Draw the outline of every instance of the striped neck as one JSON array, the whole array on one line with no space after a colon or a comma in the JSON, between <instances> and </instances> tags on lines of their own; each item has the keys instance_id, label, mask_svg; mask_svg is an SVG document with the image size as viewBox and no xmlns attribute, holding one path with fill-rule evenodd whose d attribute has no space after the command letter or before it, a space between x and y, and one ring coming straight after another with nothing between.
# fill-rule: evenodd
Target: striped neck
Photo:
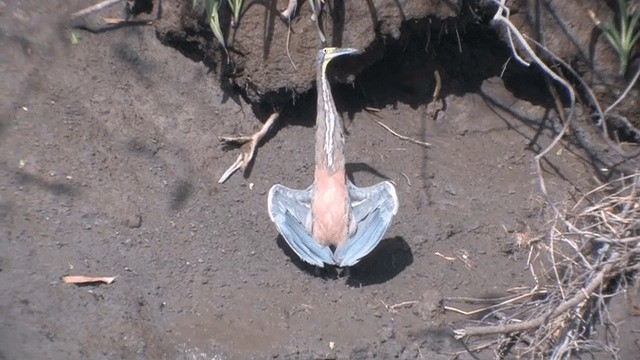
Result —
<instances>
[{"instance_id":1,"label":"striped neck","mask_svg":"<svg viewBox=\"0 0 640 360\"><path fill-rule=\"evenodd\" d=\"M318 93L317 100L316 139L316 166L323 166L332 173L338 171L344 171L345 160L343 151L344 147L344 141L343 126L335 106L330 87L326 74L326 62L320 61L317 65L317 89Z\"/></svg>"}]
</instances>

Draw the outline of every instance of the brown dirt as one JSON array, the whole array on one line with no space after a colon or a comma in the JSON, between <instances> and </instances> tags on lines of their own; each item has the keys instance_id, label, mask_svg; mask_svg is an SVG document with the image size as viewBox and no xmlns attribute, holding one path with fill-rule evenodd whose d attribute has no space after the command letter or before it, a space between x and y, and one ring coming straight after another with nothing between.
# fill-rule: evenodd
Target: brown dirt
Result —
<instances>
[{"instance_id":1,"label":"brown dirt","mask_svg":"<svg viewBox=\"0 0 640 360\"><path fill-rule=\"evenodd\" d=\"M29 1L0 3L0 190L0 359L112 359L381 358L430 359L471 358L451 335L451 326L471 319L440 310L443 297L488 297L505 295L506 288L535 285L526 266L527 249L516 246L516 234L545 234L548 215L539 194L532 158L557 133L549 125L556 121L544 82L534 70L512 66L499 78L509 52L487 26L469 24L458 43L454 28L442 28L439 36L416 32L427 20L406 21L350 85L335 85L334 94L345 119L348 169L355 183L363 187L387 178L395 182L401 206L381 245L346 276L310 269L286 248L266 214L266 193L275 182L301 189L312 182L314 95L306 70L317 44L304 38L316 29L304 23L292 36L292 44L309 43L309 49L293 51L302 70L293 81L268 69L254 77L259 85L270 82L291 92L264 101L286 107L282 122L264 143L250 172L220 185L216 181L238 154L220 149L218 135L249 133L259 124L253 111L265 104L249 103L262 92L242 92L215 67L222 59L203 56L201 34L195 32L179 51L164 45L167 25L125 27L96 34L67 27L69 14L93 1L49 2ZM570 138L551 153L544 167L552 196L558 204L570 202L595 184L594 175L606 155L583 150L584 142ZM638 320L627 316L624 304L612 309L623 325L620 357L631 359L636 352ZM112 285L61 285L60 275L119 276ZM428 149L397 139L370 119L374 116L399 132L433 144ZM437 102L430 105L434 68L442 73L445 109ZM275 18L271 54L281 54L286 25ZM164 0L163 21L183 21L177 6ZM597 138L590 124L582 124L578 139ZM78 45L69 41L72 31L79 35ZM373 114L362 110L367 106L381 109ZM299 22L308 21L305 4ZM412 302L407 307L391 308L401 302ZM259 23L249 35L261 34ZM429 40L433 51L423 52Z\"/></svg>"}]
</instances>

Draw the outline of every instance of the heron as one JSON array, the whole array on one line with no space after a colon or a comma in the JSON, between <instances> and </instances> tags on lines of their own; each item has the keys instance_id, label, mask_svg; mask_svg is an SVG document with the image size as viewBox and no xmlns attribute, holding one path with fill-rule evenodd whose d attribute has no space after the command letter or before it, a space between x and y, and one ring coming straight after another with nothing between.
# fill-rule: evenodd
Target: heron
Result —
<instances>
[{"instance_id":1,"label":"heron","mask_svg":"<svg viewBox=\"0 0 640 360\"><path fill-rule=\"evenodd\" d=\"M349 267L355 265L378 245L398 209L398 200L394 185L387 180L369 187L358 188L348 178L345 170L344 131L342 122L335 105L326 72L329 62L338 57L357 53L357 49L328 47L320 50L317 56L317 103L314 180L312 185L303 190L291 189L279 184L274 185L270 190L268 196L268 212L278 231L290 247L303 261L321 268L326 264L341 267Z\"/></svg>"}]
</instances>

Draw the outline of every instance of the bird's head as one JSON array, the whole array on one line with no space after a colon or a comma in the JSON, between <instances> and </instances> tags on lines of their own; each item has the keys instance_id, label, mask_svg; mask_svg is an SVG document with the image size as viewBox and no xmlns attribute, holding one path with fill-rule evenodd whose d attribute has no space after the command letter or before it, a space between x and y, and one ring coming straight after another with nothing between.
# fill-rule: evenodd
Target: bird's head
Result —
<instances>
[{"instance_id":1,"label":"bird's head","mask_svg":"<svg viewBox=\"0 0 640 360\"><path fill-rule=\"evenodd\" d=\"M321 64L323 73L326 71L326 67L331 60L338 57L345 55L349 55L356 54L359 50L351 48L345 48L327 47L319 50L317 60L319 65Z\"/></svg>"}]
</instances>

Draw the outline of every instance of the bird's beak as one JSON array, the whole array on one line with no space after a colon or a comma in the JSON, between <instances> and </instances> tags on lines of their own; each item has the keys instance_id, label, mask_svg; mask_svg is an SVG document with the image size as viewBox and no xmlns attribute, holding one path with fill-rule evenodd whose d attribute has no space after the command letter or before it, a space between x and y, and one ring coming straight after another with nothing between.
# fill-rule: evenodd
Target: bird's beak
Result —
<instances>
[{"instance_id":1,"label":"bird's beak","mask_svg":"<svg viewBox=\"0 0 640 360\"><path fill-rule=\"evenodd\" d=\"M331 53L331 57L333 58L345 55L352 55L358 53L358 50L353 48L337 48Z\"/></svg>"}]
</instances>

